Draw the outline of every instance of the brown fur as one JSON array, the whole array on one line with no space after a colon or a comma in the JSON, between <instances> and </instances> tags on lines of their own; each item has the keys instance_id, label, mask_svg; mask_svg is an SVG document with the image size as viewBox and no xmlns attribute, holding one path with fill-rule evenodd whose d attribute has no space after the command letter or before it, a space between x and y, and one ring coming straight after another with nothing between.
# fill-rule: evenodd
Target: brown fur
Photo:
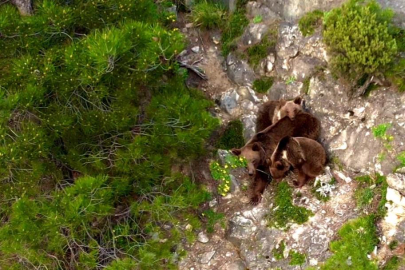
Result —
<instances>
[{"instance_id":1,"label":"brown fur","mask_svg":"<svg viewBox=\"0 0 405 270\"><path fill-rule=\"evenodd\" d=\"M298 187L302 187L306 182L312 180L317 176L323 172L326 161L326 154L324 148L316 141L308 138L300 137L295 137L285 136L279 143L271 158L270 172L273 178L280 181L292 167L297 177L297 183L295 183Z\"/></svg>"},{"instance_id":2,"label":"brown fur","mask_svg":"<svg viewBox=\"0 0 405 270\"><path fill-rule=\"evenodd\" d=\"M264 167L266 172L269 165L268 162L270 157L276 148L280 140L286 136L303 137L307 137L313 139L317 139L320 132L320 124L319 120L310 114L303 112L299 112L292 121L288 116L283 118L273 125L254 135L250 141L246 145L239 149L232 149L231 152L238 156L242 156L247 159L248 165L249 175L255 175L258 167ZM265 186L261 188L260 192L255 192L251 201L260 201L261 195L264 190ZM259 186L263 186L262 180L255 177L254 186L257 186L257 181L260 181Z\"/></svg>"},{"instance_id":3,"label":"brown fur","mask_svg":"<svg viewBox=\"0 0 405 270\"><path fill-rule=\"evenodd\" d=\"M272 123L275 123L285 116L288 116L293 121L296 115L296 114L302 111L301 103L302 99L299 96L294 99L295 100L287 101L281 106L277 108L274 114Z\"/></svg>"},{"instance_id":4,"label":"brown fur","mask_svg":"<svg viewBox=\"0 0 405 270\"><path fill-rule=\"evenodd\" d=\"M295 116L299 111L302 111L301 103L302 101L301 97L297 96L294 100L288 101L283 99L276 101L269 101L264 103L260 106L256 123L256 132L259 132L275 123L282 118L286 116L290 117L293 121Z\"/></svg>"}]
</instances>

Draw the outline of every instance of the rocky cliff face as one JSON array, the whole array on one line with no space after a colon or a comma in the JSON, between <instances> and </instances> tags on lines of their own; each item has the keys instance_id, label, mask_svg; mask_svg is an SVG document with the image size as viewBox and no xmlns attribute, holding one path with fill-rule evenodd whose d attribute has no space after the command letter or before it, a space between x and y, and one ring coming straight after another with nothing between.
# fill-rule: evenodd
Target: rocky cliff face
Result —
<instances>
[{"instance_id":1,"label":"rocky cliff face","mask_svg":"<svg viewBox=\"0 0 405 270\"><path fill-rule=\"evenodd\" d=\"M264 58L257 67L251 67L247 61L232 53L222 60L215 43L205 44L211 60L202 62L201 67L207 69L207 63L218 60L224 69L216 71L227 76L225 84L229 87L212 95L219 105L215 114L225 122L231 119L241 119L244 125L244 134L246 142L254 134L256 115L259 104L270 99L292 98L298 95L304 95L307 109L321 120L322 128L321 141L327 150L331 161L331 169L319 179L322 188L327 189L331 199L326 202L320 201L312 191L313 187L309 186L293 191L294 204L312 210L313 216L303 225L292 224L285 230L268 227L268 218L274 210L275 186L270 186L265 192L263 202L255 207L248 205L248 198L242 187L249 181L245 171L234 171L233 192L224 198L212 200L212 209L225 213L225 227L217 226L214 233L201 232L198 241L189 247L189 254L180 264L180 269L277 269L303 269L298 266L290 265L290 250L306 254L306 258L301 267L316 266L330 256L329 244L337 235L338 229L346 222L365 213L363 209L356 207L356 191L360 184L353 180L356 176L379 173L386 176L389 187L386 196L388 213L377 226L380 230L380 242L371 256L383 262L394 253L387 245L395 241L405 247L405 178L403 169L398 169L399 164L398 155L405 150L405 95L390 87L382 87L370 93L368 97L350 98L345 83L335 79L327 68L328 56L319 31L308 37L303 37L295 20L307 12L317 9L326 10L339 5L344 1L302 1L294 0L282 1L265 0L247 3L248 17L263 16L263 21L258 24L250 23L240 41L242 47L258 43L277 20L278 39L274 51ZM257 94L252 89L253 81L262 76L271 76L277 79L266 94ZM395 8L398 15L405 11L404 1L381 1L383 5ZM385 137L376 136L373 130L380 125L387 125ZM280 249L280 245L285 245L281 256L276 259L274 251ZM337 183L329 182L333 176ZM192 36L192 29L186 33Z\"/></svg>"}]
</instances>

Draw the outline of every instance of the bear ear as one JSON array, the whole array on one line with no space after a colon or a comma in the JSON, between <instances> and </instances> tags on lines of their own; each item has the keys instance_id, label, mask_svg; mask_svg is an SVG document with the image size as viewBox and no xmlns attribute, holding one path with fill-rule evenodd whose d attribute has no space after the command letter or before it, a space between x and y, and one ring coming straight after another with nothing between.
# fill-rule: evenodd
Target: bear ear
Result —
<instances>
[{"instance_id":1,"label":"bear ear","mask_svg":"<svg viewBox=\"0 0 405 270\"><path fill-rule=\"evenodd\" d=\"M234 155L239 156L241 153L241 149L238 149L235 148L231 149L231 151Z\"/></svg>"},{"instance_id":2,"label":"bear ear","mask_svg":"<svg viewBox=\"0 0 405 270\"><path fill-rule=\"evenodd\" d=\"M298 96L294 98L293 102L296 104L301 105L302 99L302 97L300 96Z\"/></svg>"},{"instance_id":3,"label":"bear ear","mask_svg":"<svg viewBox=\"0 0 405 270\"><path fill-rule=\"evenodd\" d=\"M279 161L278 160L275 164L275 167L279 170L283 170L284 169L284 165Z\"/></svg>"},{"instance_id":4,"label":"bear ear","mask_svg":"<svg viewBox=\"0 0 405 270\"><path fill-rule=\"evenodd\" d=\"M255 151L260 151L260 146L257 142L252 145L252 150Z\"/></svg>"},{"instance_id":5,"label":"bear ear","mask_svg":"<svg viewBox=\"0 0 405 270\"><path fill-rule=\"evenodd\" d=\"M260 141L264 140L266 136L263 132L260 132L256 134L256 139Z\"/></svg>"},{"instance_id":6,"label":"bear ear","mask_svg":"<svg viewBox=\"0 0 405 270\"><path fill-rule=\"evenodd\" d=\"M282 138L279 143L278 148L283 149L285 149L288 143L290 142L291 136L286 136Z\"/></svg>"}]
</instances>

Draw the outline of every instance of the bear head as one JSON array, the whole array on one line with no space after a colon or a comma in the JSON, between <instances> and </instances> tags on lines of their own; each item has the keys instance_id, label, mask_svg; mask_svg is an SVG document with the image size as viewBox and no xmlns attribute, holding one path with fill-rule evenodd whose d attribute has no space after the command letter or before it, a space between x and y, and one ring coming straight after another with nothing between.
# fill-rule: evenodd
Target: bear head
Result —
<instances>
[{"instance_id":1,"label":"bear head","mask_svg":"<svg viewBox=\"0 0 405 270\"><path fill-rule=\"evenodd\" d=\"M269 169L271 174L274 179L278 180L282 179L293 166L299 166L305 161L305 157L302 150L301 146L297 140L290 136L287 136L281 139L271 157Z\"/></svg>"},{"instance_id":2,"label":"bear head","mask_svg":"<svg viewBox=\"0 0 405 270\"><path fill-rule=\"evenodd\" d=\"M247 167L249 175L251 176L255 175L256 171L256 170L263 162L265 158L265 151L260 143L256 142L251 142L253 143L249 143L241 148L237 149L235 148L231 149L231 151L234 155L244 157L247 161Z\"/></svg>"},{"instance_id":3,"label":"bear head","mask_svg":"<svg viewBox=\"0 0 405 270\"><path fill-rule=\"evenodd\" d=\"M281 107L279 109L277 113L277 120L279 120L284 117L287 116L292 120L294 120L296 115L303 110L302 105L301 107L302 98L299 96L294 99L295 100L288 101Z\"/></svg>"}]
</instances>

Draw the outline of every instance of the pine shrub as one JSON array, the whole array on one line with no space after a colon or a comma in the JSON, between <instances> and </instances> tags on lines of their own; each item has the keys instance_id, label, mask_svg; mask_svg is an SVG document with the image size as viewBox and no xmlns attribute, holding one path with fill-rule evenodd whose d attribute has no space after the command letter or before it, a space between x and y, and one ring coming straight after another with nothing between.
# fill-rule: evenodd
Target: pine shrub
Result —
<instances>
[{"instance_id":1,"label":"pine shrub","mask_svg":"<svg viewBox=\"0 0 405 270\"><path fill-rule=\"evenodd\" d=\"M179 242L193 239L194 232L201 224L195 213L199 205L210 197L208 193L185 176L171 170L174 165L205 154L205 141L218 126L218 121L210 116L207 110L213 104L195 90L186 88L174 57L184 49L184 39L177 29L172 29L168 26L166 9L152 0L79 0L63 1L39 0L35 2L35 15L22 18L13 6L7 4L0 6L0 72L0 180L1 184L0 195L0 269L42 268L53 269L141 269L152 266L159 268L172 269L176 267L178 258L184 254ZM194 225L193 229L185 231L185 220Z\"/></svg>"},{"instance_id":2,"label":"pine shrub","mask_svg":"<svg viewBox=\"0 0 405 270\"><path fill-rule=\"evenodd\" d=\"M369 1L351 0L340 7L324 14L324 40L332 57L331 64L333 71L340 76L357 80L365 74L373 74L377 72L383 72L392 61L397 51L396 41L390 31L393 14L392 10L382 9L376 1Z\"/></svg>"}]
</instances>

